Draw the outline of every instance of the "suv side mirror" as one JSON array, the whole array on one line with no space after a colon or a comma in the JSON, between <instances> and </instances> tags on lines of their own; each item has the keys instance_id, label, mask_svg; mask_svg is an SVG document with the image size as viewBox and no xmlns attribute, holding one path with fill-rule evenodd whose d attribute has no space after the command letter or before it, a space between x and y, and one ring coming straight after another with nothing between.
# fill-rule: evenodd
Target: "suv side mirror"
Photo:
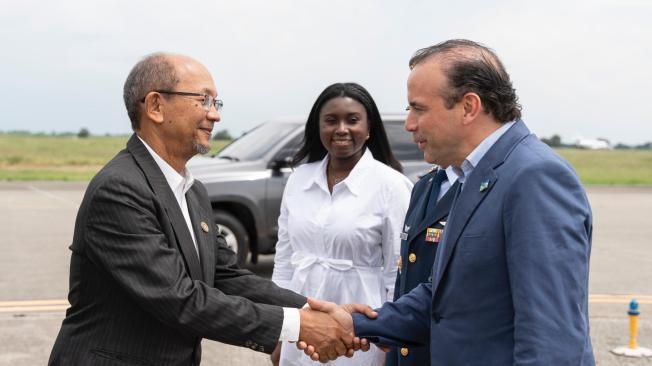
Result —
<instances>
[{"instance_id":1,"label":"suv side mirror","mask_svg":"<svg viewBox=\"0 0 652 366\"><path fill-rule=\"evenodd\" d=\"M268 166L272 171L272 175L275 176L280 176L281 174L281 169L291 166L292 161L292 157L288 156L284 157L283 157L275 159L270 162Z\"/></svg>"}]
</instances>

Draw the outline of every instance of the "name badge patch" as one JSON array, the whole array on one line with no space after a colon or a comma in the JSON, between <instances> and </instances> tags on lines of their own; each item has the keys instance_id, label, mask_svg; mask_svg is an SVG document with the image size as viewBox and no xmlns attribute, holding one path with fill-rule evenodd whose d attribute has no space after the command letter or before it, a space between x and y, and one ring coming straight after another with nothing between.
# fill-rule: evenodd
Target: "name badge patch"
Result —
<instances>
[{"instance_id":1,"label":"name badge patch","mask_svg":"<svg viewBox=\"0 0 652 366\"><path fill-rule=\"evenodd\" d=\"M425 241L428 242L439 243L443 230L442 229L434 228L427 228L426 231Z\"/></svg>"}]
</instances>

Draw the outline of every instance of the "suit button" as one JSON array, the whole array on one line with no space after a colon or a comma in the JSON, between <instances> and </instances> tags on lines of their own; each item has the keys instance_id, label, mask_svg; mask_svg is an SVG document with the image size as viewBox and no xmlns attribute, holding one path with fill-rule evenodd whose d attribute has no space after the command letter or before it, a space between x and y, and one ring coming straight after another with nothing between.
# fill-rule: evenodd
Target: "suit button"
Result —
<instances>
[{"instance_id":1,"label":"suit button","mask_svg":"<svg viewBox=\"0 0 652 366\"><path fill-rule=\"evenodd\" d=\"M412 253L411 253L408 258L410 263L415 263L416 261L416 254Z\"/></svg>"},{"instance_id":2,"label":"suit button","mask_svg":"<svg viewBox=\"0 0 652 366\"><path fill-rule=\"evenodd\" d=\"M406 347L400 349L400 351L401 355L405 357L409 354L409 352L408 348L404 348Z\"/></svg>"}]
</instances>

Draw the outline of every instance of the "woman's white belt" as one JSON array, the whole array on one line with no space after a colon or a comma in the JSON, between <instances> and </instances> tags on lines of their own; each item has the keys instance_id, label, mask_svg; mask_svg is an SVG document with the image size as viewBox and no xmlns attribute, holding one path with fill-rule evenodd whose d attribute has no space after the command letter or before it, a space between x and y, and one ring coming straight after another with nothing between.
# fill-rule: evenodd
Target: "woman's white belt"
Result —
<instances>
[{"instance_id":1,"label":"woman's white belt","mask_svg":"<svg viewBox=\"0 0 652 366\"><path fill-rule=\"evenodd\" d=\"M356 270L371 271L375 272L380 271L382 267L377 267L354 265L353 261L348 259L341 259L326 257L321 257L314 254L300 251L292 253L291 262L294 268L293 282L303 285L306 281L310 268L314 265L318 264L326 268L342 271L346 271L355 268Z\"/></svg>"}]
</instances>

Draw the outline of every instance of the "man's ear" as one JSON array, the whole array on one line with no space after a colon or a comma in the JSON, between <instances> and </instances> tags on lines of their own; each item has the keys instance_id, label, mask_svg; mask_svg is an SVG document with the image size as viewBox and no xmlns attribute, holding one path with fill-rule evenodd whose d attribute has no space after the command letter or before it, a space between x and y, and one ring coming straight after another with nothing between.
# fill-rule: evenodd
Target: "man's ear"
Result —
<instances>
[{"instance_id":1,"label":"man's ear","mask_svg":"<svg viewBox=\"0 0 652 366\"><path fill-rule=\"evenodd\" d=\"M156 123L163 123L164 119L164 110L165 104L162 95L156 92L150 92L144 99L144 109L143 113L147 118Z\"/></svg>"},{"instance_id":2,"label":"man's ear","mask_svg":"<svg viewBox=\"0 0 652 366\"><path fill-rule=\"evenodd\" d=\"M471 92L465 94L462 98L461 102L463 106L464 112L464 123L466 124L470 123L475 120L478 116L483 110L482 102L478 94Z\"/></svg>"}]
</instances>

